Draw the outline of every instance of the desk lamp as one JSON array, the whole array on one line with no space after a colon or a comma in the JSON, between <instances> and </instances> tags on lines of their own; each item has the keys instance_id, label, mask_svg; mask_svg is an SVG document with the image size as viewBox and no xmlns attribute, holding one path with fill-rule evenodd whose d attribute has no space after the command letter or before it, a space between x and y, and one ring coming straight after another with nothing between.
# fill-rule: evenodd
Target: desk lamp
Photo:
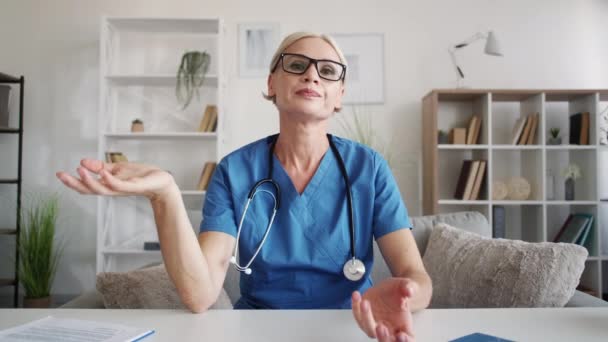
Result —
<instances>
[{"instance_id":1,"label":"desk lamp","mask_svg":"<svg viewBox=\"0 0 608 342\"><path fill-rule=\"evenodd\" d=\"M503 56L500 46L493 31L489 30L491 31L485 32L479 32L475 34L469 38L460 43L450 47L449 52L457 74L457 88L463 87L462 82L463 84L464 74L456 59L456 51L457 51L465 47L478 40L485 39L486 41L484 52L489 55L496 56Z\"/></svg>"}]
</instances>

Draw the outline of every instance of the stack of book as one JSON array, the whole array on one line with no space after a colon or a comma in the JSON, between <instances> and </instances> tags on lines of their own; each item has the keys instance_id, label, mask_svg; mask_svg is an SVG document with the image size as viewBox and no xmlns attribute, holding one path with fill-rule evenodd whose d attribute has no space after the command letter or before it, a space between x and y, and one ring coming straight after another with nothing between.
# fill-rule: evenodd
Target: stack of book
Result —
<instances>
[{"instance_id":1,"label":"stack of book","mask_svg":"<svg viewBox=\"0 0 608 342\"><path fill-rule=\"evenodd\" d=\"M535 113L524 117L519 118L516 122L512 132L512 138L511 143L514 145L533 145L535 142L536 132L539 125L539 113Z\"/></svg>"},{"instance_id":2,"label":"stack of book","mask_svg":"<svg viewBox=\"0 0 608 342\"><path fill-rule=\"evenodd\" d=\"M581 113L578 113L571 115L569 120L570 124L569 143L579 145L589 145L590 116L589 112L585 112Z\"/></svg>"},{"instance_id":3,"label":"stack of book","mask_svg":"<svg viewBox=\"0 0 608 342\"><path fill-rule=\"evenodd\" d=\"M212 175L215 170L216 166L216 162L206 162L200 176L197 187L197 190L202 191L206 191L210 180Z\"/></svg>"},{"instance_id":4,"label":"stack of book","mask_svg":"<svg viewBox=\"0 0 608 342\"><path fill-rule=\"evenodd\" d=\"M468 200L475 200L479 199L480 191L485 183L485 177L487 161L485 160L464 160L463 163L458 181L454 196L455 199Z\"/></svg>"},{"instance_id":5,"label":"stack of book","mask_svg":"<svg viewBox=\"0 0 608 342\"><path fill-rule=\"evenodd\" d=\"M590 214L578 213L574 214L570 214L552 242L574 243L583 246L585 245L592 229L594 221L594 216Z\"/></svg>"},{"instance_id":6,"label":"stack of book","mask_svg":"<svg viewBox=\"0 0 608 342\"><path fill-rule=\"evenodd\" d=\"M200 122L198 132L216 132L218 118L217 107L214 105L207 105L203 117Z\"/></svg>"}]
</instances>

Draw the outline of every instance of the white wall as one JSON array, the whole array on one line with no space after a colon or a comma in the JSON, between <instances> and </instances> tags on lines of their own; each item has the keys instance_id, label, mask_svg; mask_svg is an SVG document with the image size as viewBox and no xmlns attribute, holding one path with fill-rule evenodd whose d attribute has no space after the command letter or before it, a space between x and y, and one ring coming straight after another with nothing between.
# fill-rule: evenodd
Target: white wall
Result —
<instances>
[{"instance_id":1,"label":"white wall","mask_svg":"<svg viewBox=\"0 0 608 342\"><path fill-rule=\"evenodd\" d=\"M458 54L469 85L475 88L608 88L608 21L608 1L529 0L495 1L476 0L456 1L376 1L306 1L299 10L292 2L273 0L244 1L138 0L87 1L77 0L4 0L0 5L0 71L26 76L24 176L26 189L59 189L60 185L54 175L56 170L74 171L81 157L96 155L96 121L98 94L98 47L100 16L218 16L224 18L227 29L225 51L228 80L227 151L231 150L278 129L276 110L259 95L265 88L265 79L239 79L237 71L237 23L245 21L275 21L281 24L281 34L303 29L324 32L380 32L385 34L385 104L368 109L376 115L375 128L393 138L398 150L394 171L412 216L420 213L419 193L420 117L421 97L433 88L449 88L455 85L455 78L447 52L448 45L459 42L479 30L494 29L502 44L505 58L493 58L482 54L483 43L479 42ZM61 231L71 237L53 289L58 294L78 293L94 287L96 201L63 190ZM10 163L3 157L0 171L10 169ZM12 221L0 212L0 224ZM3 156L13 156L0 145ZM8 198L7 190L0 190L3 197Z\"/></svg>"}]
</instances>

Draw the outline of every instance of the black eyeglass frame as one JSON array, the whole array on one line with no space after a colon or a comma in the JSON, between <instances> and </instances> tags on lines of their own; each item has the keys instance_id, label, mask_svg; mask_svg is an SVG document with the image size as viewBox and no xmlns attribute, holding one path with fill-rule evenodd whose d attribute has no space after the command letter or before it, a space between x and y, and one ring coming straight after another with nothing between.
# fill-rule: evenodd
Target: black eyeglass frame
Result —
<instances>
[{"instance_id":1,"label":"black eyeglass frame","mask_svg":"<svg viewBox=\"0 0 608 342\"><path fill-rule=\"evenodd\" d=\"M280 63L284 72L299 75L303 74L307 71L311 64L314 64L316 70L319 77L325 80L332 81L344 81L345 79L347 66L346 65L336 61L327 59L315 59L301 54L289 53L281 53L281 54L271 71L271 73L274 73ZM296 56L305 58L309 60L309 63L306 69L305 69L300 73L295 72L286 70L283 62L285 56ZM329 62L337 64L342 66L342 72L339 78L335 80L333 79L329 79L321 75L318 66L317 62Z\"/></svg>"}]
</instances>

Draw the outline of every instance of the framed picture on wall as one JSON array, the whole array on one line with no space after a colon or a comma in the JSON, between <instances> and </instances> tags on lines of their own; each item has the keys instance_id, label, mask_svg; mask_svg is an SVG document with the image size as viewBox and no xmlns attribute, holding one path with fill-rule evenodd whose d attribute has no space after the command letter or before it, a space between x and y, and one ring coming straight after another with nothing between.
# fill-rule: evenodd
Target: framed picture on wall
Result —
<instances>
[{"instance_id":1,"label":"framed picture on wall","mask_svg":"<svg viewBox=\"0 0 608 342\"><path fill-rule=\"evenodd\" d=\"M379 104L384 103L384 35L381 33L364 33L362 34L332 34L338 45L342 49L348 64L346 75L346 88L343 100L343 104Z\"/></svg>"},{"instance_id":2,"label":"framed picture on wall","mask_svg":"<svg viewBox=\"0 0 608 342\"><path fill-rule=\"evenodd\" d=\"M269 65L273 54L279 43L279 23L239 23L238 28L239 60L239 75L242 77L266 77L269 72Z\"/></svg>"}]
</instances>

